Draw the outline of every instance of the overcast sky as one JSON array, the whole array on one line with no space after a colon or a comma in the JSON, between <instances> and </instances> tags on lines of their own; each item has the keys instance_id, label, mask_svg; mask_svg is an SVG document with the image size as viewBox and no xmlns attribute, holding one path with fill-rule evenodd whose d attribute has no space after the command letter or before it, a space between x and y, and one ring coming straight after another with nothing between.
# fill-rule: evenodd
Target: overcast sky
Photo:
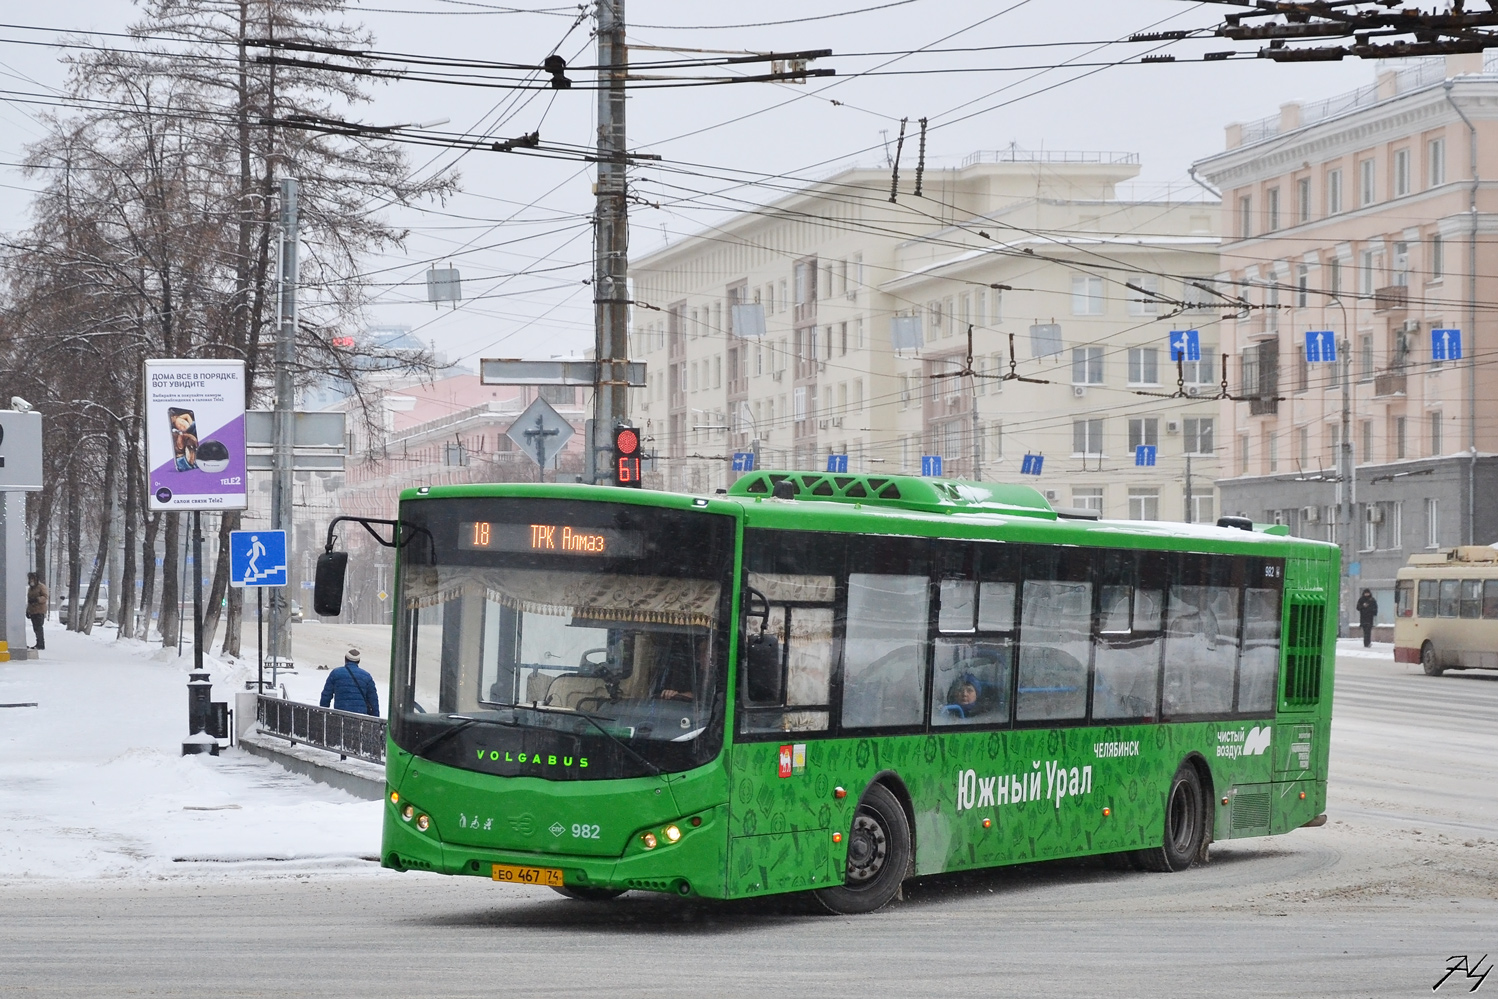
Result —
<instances>
[{"instance_id":1,"label":"overcast sky","mask_svg":"<svg viewBox=\"0 0 1498 999\"><path fill-rule=\"evenodd\" d=\"M902 117L932 119L929 158L939 166L982 148L1136 151L1144 160L1138 195L1189 194L1188 165L1222 147L1224 124L1275 114L1281 102L1336 94L1370 82L1377 68L1366 63L1275 64L1260 60L1144 66L1045 68L1066 62L1106 63L1148 50L1140 45L1053 45L1059 42L1109 42L1142 30L1204 27L1215 23L1223 7L1184 0L906 0L880 10L821 18L879 4L882 0L764 0L749 5L700 0L628 0L631 44L766 52L826 48L835 54L813 65L836 69L841 77L800 86L755 84L635 92L629 103L630 145L672 160L807 177L826 175L838 162L883 162L882 143ZM588 273L591 171L581 164L411 147L411 164L420 172L455 168L465 191L445 205L389 216L411 230L406 248L368 261L372 323L408 325L451 357L510 356L543 357L585 349L593 339ZM570 63L593 64L592 20L575 27L577 7L553 0L366 0L349 5L387 51L536 64L555 47ZM538 129L548 142L590 143L596 94L586 90L529 95L399 81L374 88L371 102L349 116L372 125L451 118L444 128L503 137ZM35 108L0 96L0 230L24 228L31 181L12 166L40 132ZM7 4L7 21L65 31L118 31L136 15L128 0L59 0L50 4ZM47 91L65 84L55 47L15 44L60 37L0 26L0 91ZM631 251L638 256L712 219L700 210L644 211L635 215ZM455 310L426 303L423 274L432 261L449 261L461 271L466 302ZM1164 48L1185 57L1232 46L1206 39ZM1003 45L1020 48L904 55L914 49ZM982 71L846 77L882 67L884 71L973 69ZM671 182L721 189L722 181L672 177ZM747 187L734 196L768 201L773 193ZM514 271L556 267L547 273L514 278ZM743 24L809 18L795 23L748 27ZM634 61L663 57L658 52L634 51Z\"/></svg>"}]
</instances>

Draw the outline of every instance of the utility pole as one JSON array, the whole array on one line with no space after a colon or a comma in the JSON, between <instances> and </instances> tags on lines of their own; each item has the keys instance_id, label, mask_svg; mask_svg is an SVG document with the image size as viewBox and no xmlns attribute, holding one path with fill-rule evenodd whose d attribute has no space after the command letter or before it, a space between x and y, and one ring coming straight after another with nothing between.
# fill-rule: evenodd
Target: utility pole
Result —
<instances>
[{"instance_id":1,"label":"utility pole","mask_svg":"<svg viewBox=\"0 0 1498 999\"><path fill-rule=\"evenodd\" d=\"M625 85L628 57L625 41L624 0L600 0L598 7L598 113L594 291L595 313L595 359L597 367L591 448L594 457L605 451L612 453L612 434L616 425L627 419L628 387L623 365L628 359L627 341L629 296L627 247L628 235L626 158ZM586 464L596 472L599 463L595 460Z\"/></svg>"},{"instance_id":2,"label":"utility pole","mask_svg":"<svg viewBox=\"0 0 1498 999\"><path fill-rule=\"evenodd\" d=\"M1339 607L1345 608L1351 593L1350 560L1355 550L1353 517L1356 503L1355 469L1350 435L1351 417L1351 337L1344 306L1344 329L1347 330L1341 343L1342 388L1341 435L1339 452L1338 489L1339 519L1342 523L1343 552L1341 577L1344 590ZM1338 620L1337 635L1342 635L1343 622Z\"/></svg>"},{"instance_id":3,"label":"utility pole","mask_svg":"<svg viewBox=\"0 0 1498 999\"><path fill-rule=\"evenodd\" d=\"M1189 451L1185 456L1185 489L1184 493L1185 503L1185 522L1194 524L1193 482L1192 477L1192 466L1191 455Z\"/></svg>"},{"instance_id":4,"label":"utility pole","mask_svg":"<svg viewBox=\"0 0 1498 999\"><path fill-rule=\"evenodd\" d=\"M294 550L293 499L294 394L293 369L297 315L298 251L298 183L293 177L280 180L280 256L278 322L274 356L275 400L273 415L273 456L271 528L288 532L288 551ZM269 622L269 652L272 659L290 660L290 610L286 587L273 587L271 595L271 610Z\"/></svg>"}]
</instances>

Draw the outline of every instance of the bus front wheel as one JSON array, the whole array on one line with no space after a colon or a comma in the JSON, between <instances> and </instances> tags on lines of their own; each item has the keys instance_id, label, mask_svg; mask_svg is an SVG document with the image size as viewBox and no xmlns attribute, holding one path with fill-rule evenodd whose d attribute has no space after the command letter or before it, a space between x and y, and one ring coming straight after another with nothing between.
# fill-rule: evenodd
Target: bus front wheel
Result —
<instances>
[{"instance_id":1,"label":"bus front wheel","mask_svg":"<svg viewBox=\"0 0 1498 999\"><path fill-rule=\"evenodd\" d=\"M873 784L868 788L858 806L848 838L844 885L813 891L824 908L836 914L860 914L877 910L894 898L910 866L911 858L911 833L906 813L895 795L881 784Z\"/></svg>"},{"instance_id":2,"label":"bus front wheel","mask_svg":"<svg viewBox=\"0 0 1498 999\"><path fill-rule=\"evenodd\" d=\"M1433 644L1428 641L1422 645L1420 656L1422 667L1425 674L1431 676L1441 676L1445 668L1439 664Z\"/></svg>"},{"instance_id":3,"label":"bus front wheel","mask_svg":"<svg viewBox=\"0 0 1498 999\"><path fill-rule=\"evenodd\" d=\"M1136 862L1145 870L1164 872L1180 871L1190 867L1201 853L1206 834L1205 794L1200 775L1191 762L1183 762L1172 779L1166 801L1163 844L1159 847L1138 851L1135 855Z\"/></svg>"}]
</instances>

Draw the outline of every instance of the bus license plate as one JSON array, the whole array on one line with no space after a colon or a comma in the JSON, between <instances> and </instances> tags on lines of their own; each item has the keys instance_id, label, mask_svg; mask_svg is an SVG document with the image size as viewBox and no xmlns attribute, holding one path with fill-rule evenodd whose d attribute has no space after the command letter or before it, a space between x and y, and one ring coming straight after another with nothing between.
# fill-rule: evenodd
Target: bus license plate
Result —
<instances>
[{"instance_id":1,"label":"bus license plate","mask_svg":"<svg viewBox=\"0 0 1498 999\"><path fill-rule=\"evenodd\" d=\"M554 887L564 886L562 869L496 864L492 864L492 879L499 882L516 883Z\"/></svg>"}]
</instances>

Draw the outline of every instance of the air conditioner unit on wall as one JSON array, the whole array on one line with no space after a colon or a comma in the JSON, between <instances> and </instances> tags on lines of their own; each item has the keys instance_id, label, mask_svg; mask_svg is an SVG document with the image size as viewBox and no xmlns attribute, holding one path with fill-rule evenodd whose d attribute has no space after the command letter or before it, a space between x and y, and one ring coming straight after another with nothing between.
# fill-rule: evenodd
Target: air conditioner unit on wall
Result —
<instances>
[{"instance_id":1,"label":"air conditioner unit on wall","mask_svg":"<svg viewBox=\"0 0 1498 999\"><path fill-rule=\"evenodd\" d=\"M1180 422L1177 420L1166 420L1166 432L1172 434L1180 432Z\"/></svg>"},{"instance_id":2,"label":"air conditioner unit on wall","mask_svg":"<svg viewBox=\"0 0 1498 999\"><path fill-rule=\"evenodd\" d=\"M1369 505L1365 508L1367 521L1372 524L1382 524L1384 517L1382 508L1374 505Z\"/></svg>"},{"instance_id":3,"label":"air conditioner unit on wall","mask_svg":"<svg viewBox=\"0 0 1498 999\"><path fill-rule=\"evenodd\" d=\"M1320 508L1316 506L1306 506L1301 509L1301 520L1307 523L1315 523L1320 521Z\"/></svg>"},{"instance_id":4,"label":"air conditioner unit on wall","mask_svg":"<svg viewBox=\"0 0 1498 999\"><path fill-rule=\"evenodd\" d=\"M773 381L781 381L783 376L783 370L771 371L771 377Z\"/></svg>"},{"instance_id":5,"label":"air conditioner unit on wall","mask_svg":"<svg viewBox=\"0 0 1498 999\"><path fill-rule=\"evenodd\" d=\"M1055 490L1045 490L1044 495L1047 501L1053 503L1058 500L1058 492Z\"/></svg>"},{"instance_id":6,"label":"air conditioner unit on wall","mask_svg":"<svg viewBox=\"0 0 1498 999\"><path fill-rule=\"evenodd\" d=\"M1082 398L1086 396L1087 392L1086 386L1080 385L1074 385L1072 388L1074 397L1078 398Z\"/></svg>"},{"instance_id":7,"label":"air conditioner unit on wall","mask_svg":"<svg viewBox=\"0 0 1498 999\"><path fill-rule=\"evenodd\" d=\"M1201 390L1196 386L1189 386L1185 389L1187 397L1195 398L1199 396Z\"/></svg>"}]
</instances>

